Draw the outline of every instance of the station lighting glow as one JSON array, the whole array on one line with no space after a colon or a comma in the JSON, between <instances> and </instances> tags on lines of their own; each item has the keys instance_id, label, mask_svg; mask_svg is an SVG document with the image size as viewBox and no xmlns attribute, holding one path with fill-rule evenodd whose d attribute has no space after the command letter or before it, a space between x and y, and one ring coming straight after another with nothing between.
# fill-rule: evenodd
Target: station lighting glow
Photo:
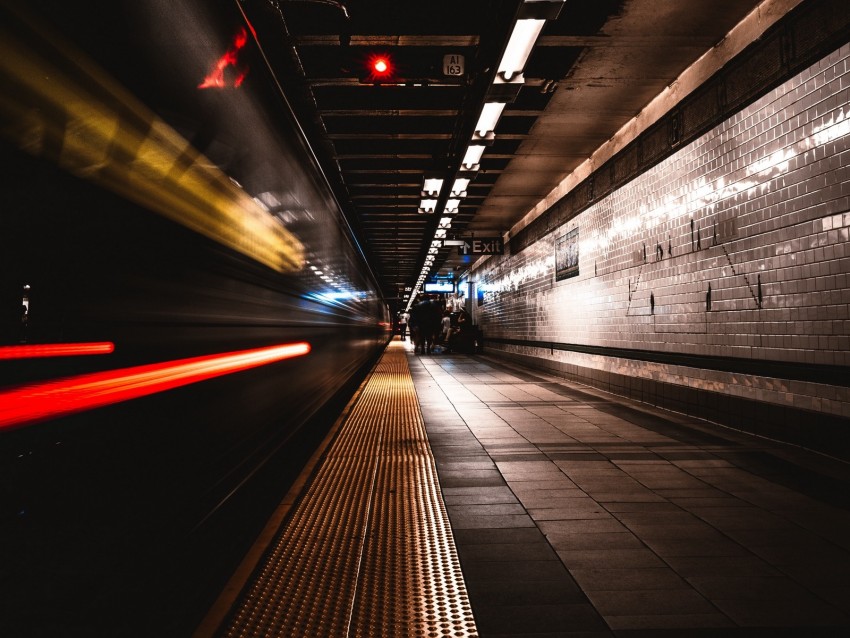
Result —
<instances>
[{"instance_id":1,"label":"station lighting glow","mask_svg":"<svg viewBox=\"0 0 850 638\"><path fill-rule=\"evenodd\" d=\"M451 193L451 197L466 197L466 192L471 179L466 178L457 178L454 182Z\"/></svg>"},{"instance_id":2,"label":"station lighting glow","mask_svg":"<svg viewBox=\"0 0 850 638\"><path fill-rule=\"evenodd\" d=\"M501 102L485 103L475 129L479 136L484 137L493 132L500 117L505 107L505 103Z\"/></svg>"},{"instance_id":3,"label":"station lighting glow","mask_svg":"<svg viewBox=\"0 0 850 638\"><path fill-rule=\"evenodd\" d=\"M438 197L443 185L443 179L439 178L425 178L424 181L421 196Z\"/></svg>"},{"instance_id":4,"label":"station lighting glow","mask_svg":"<svg viewBox=\"0 0 850 638\"><path fill-rule=\"evenodd\" d=\"M468 170L478 170L479 163L485 149L485 146L481 145L470 145L467 149L462 162L464 168Z\"/></svg>"},{"instance_id":5,"label":"station lighting glow","mask_svg":"<svg viewBox=\"0 0 850 638\"><path fill-rule=\"evenodd\" d=\"M433 213L436 207L437 203L437 199L426 198L421 200L420 205L418 211L420 213Z\"/></svg>"},{"instance_id":6,"label":"station lighting glow","mask_svg":"<svg viewBox=\"0 0 850 638\"><path fill-rule=\"evenodd\" d=\"M517 74L521 73L539 35L546 21L541 19L519 19L516 23L498 68L497 73L509 82Z\"/></svg>"},{"instance_id":7,"label":"station lighting glow","mask_svg":"<svg viewBox=\"0 0 850 638\"><path fill-rule=\"evenodd\" d=\"M0 392L0 431L150 395L217 377L308 354L312 350L309 343L299 342L256 349L209 355L94 373L34 384Z\"/></svg>"},{"instance_id":8,"label":"station lighting glow","mask_svg":"<svg viewBox=\"0 0 850 638\"><path fill-rule=\"evenodd\" d=\"M516 22L498 68L495 83L510 83L522 85L524 81L521 74L547 19L520 19ZM479 142L492 140L496 126L507 104L503 100L484 103L471 142L462 158L460 174L471 175L480 170L480 162L486 147ZM447 232L452 226L452 216L458 213L462 198L467 197L467 189L471 181L470 177L456 177L452 186L450 197L446 203L425 262L419 282L429 273L439 248L443 246ZM438 196L442 188L443 180L425 178L421 196ZM418 213L432 213L436 211L436 200L428 200L422 199ZM556 17L556 13L544 12L549 17ZM418 284L414 296L419 290ZM411 298L408 309L413 302Z\"/></svg>"},{"instance_id":9,"label":"station lighting glow","mask_svg":"<svg viewBox=\"0 0 850 638\"><path fill-rule=\"evenodd\" d=\"M448 199L444 210L445 214L457 214L458 210L461 200L456 198Z\"/></svg>"}]
</instances>

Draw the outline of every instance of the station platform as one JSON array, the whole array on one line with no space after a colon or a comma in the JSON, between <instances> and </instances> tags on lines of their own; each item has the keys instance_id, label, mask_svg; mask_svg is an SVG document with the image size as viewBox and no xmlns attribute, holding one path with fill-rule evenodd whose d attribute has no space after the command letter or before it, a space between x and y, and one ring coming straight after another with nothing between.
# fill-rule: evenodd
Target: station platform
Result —
<instances>
[{"instance_id":1,"label":"station platform","mask_svg":"<svg viewBox=\"0 0 850 638\"><path fill-rule=\"evenodd\" d=\"M195 636L482 636L551 638L565 636L846 636L850 626L850 470L843 462L630 401L541 372L523 369L483 355L414 355L411 344L395 338L337 424L197 632Z\"/></svg>"}]
</instances>

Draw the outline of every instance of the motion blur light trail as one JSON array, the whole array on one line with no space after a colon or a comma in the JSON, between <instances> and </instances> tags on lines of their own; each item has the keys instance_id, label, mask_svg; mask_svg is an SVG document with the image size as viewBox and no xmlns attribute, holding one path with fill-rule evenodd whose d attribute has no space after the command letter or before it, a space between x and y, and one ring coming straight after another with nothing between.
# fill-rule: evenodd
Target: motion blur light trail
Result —
<instances>
[{"instance_id":1,"label":"motion blur light trail","mask_svg":"<svg viewBox=\"0 0 850 638\"><path fill-rule=\"evenodd\" d=\"M303 266L305 249L299 239L256 203L254 199L178 133L95 64L71 46L19 15L7 15L0 1L0 80L5 88L0 97L0 121L5 120L9 126L0 126L0 132L23 150L37 156L45 155L50 148L61 148L58 158L59 166L77 176L108 189L164 217L243 254L279 272L298 272Z\"/></svg>"},{"instance_id":2,"label":"motion blur light trail","mask_svg":"<svg viewBox=\"0 0 850 638\"><path fill-rule=\"evenodd\" d=\"M232 66L239 72L233 80L232 86L238 88L244 80L247 73L247 68L237 69L239 51L245 46L247 39L247 31L242 27L234 37L232 45L219 59L212 70L198 87L199 89L216 88L224 88L228 86L227 80L225 78L225 71L228 66Z\"/></svg>"},{"instance_id":3,"label":"motion blur light trail","mask_svg":"<svg viewBox=\"0 0 850 638\"><path fill-rule=\"evenodd\" d=\"M13 428L43 420L79 412L164 391L232 373L307 354L311 351L310 343L301 342L263 348L184 359L83 375L22 387L0 393L0 430Z\"/></svg>"},{"instance_id":4,"label":"motion blur light trail","mask_svg":"<svg viewBox=\"0 0 850 638\"><path fill-rule=\"evenodd\" d=\"M89 343L44 344L11 346L0 347L0 360L66 356L109 354L114 351L114 344L110 342L95 342Z\"/></svg>"}]
</instances>

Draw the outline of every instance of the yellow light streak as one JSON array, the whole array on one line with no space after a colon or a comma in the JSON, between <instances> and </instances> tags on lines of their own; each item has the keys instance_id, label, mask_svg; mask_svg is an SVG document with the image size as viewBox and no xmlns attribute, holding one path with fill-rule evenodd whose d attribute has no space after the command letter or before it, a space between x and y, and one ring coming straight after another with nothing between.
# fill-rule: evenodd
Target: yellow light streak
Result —
<instances>
[{"instance_id":1,"label":"yellow light streak","mask_svg":"<svg viewBox=\"0 0 850 638\"><path fill-rule=\"evenodd\" d=\"M0 96L0 133L25 151L40 156L48 146L61 147L57 163L69 172L98 184L146 208L282 273L302 269L305 249L299 240L261 207L249 195L158 116L81 53L18 16L31 31L24 39L4 21L0 27L0 78L5 89ZM61 67L52 60L64 58Z\"/></svg>"}]
</instances>

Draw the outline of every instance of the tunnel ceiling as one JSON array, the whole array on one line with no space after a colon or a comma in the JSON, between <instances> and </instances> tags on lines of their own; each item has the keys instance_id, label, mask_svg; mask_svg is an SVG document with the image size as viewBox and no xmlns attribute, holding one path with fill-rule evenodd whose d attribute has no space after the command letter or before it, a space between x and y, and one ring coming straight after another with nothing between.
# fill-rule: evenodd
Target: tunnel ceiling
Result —
<instances>
[{"instance_id":1,"label":"tunnel ceiling","mask_svg":"<svg viewBox=\"0 0 850 638\"><path fill-rule=\"evenodd\" d=\"M243 5L261 46L306 133L391 305L398 309L400 292L416 283L440 215L418 213L424 176L439 176L452 181L473 132L488 90L522 2L469 0L410 2L393 0L251 0ZM525 82L497 123L493 144L487 148L447 237L492 236L508 230L577 167L760 3L754 0L566 0L556 20L548 20L524 69ZM431 272L460 272L465 268L455 248L442 248ZM368 64L377 56L388 56L396 73L383 83L368 75ZM464 56L464 76L444 76L444 56Z\"/></svg>"}]
</instances>

